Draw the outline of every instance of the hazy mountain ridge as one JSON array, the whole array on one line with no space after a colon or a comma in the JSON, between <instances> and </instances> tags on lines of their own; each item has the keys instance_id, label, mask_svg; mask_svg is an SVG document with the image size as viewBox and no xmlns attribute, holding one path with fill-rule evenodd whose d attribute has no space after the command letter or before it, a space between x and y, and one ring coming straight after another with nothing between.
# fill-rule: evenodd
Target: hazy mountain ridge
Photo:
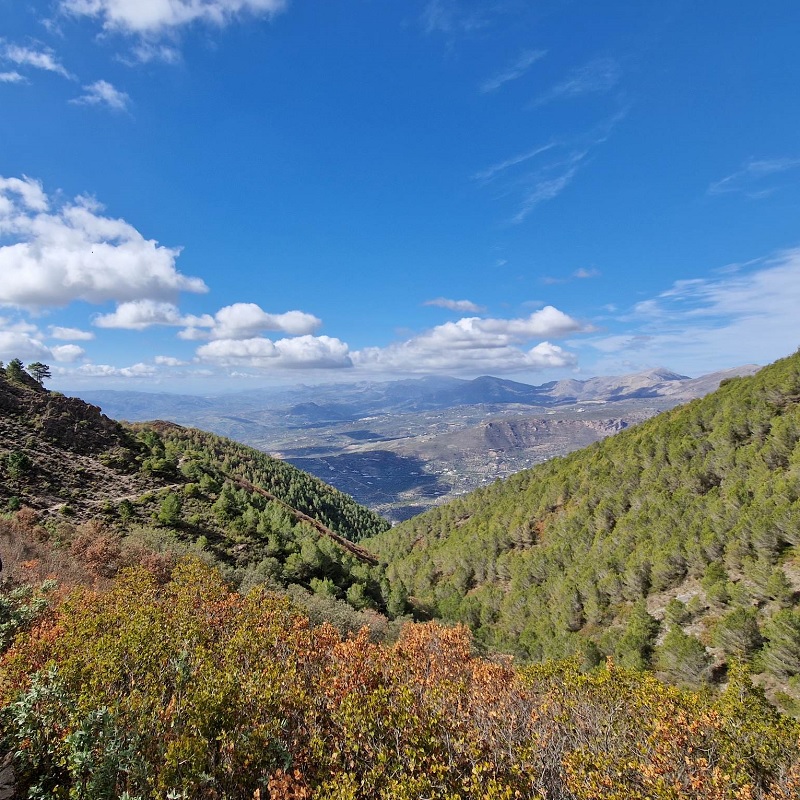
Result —
<instances>
[{"instance_id":1,"label":"hazy mountain ridge","mask_svg":"<svg viewBox=\"0 0 800 800\"><path fill-rule=\"evenodd\" d=\"M648 398L684 394L691 397L706 387L716 388L724 378L755 373L760 368L755 365L745 365L692 379L662 368L621 376L600 376L583 380L569 379L536 385L531 385L490 376L482 376L471 380L446 377L430 377L383 382L341 383L254 390L218 395L189 395L111 390L87 390L79 392L82 398L103 408L114 418L142 421L156 417L187 423L191 419L178 417L225 409L238 416L259 411L269 420L274 415L304 416L311 412L318 420L336 421L347 418L354 419L370 414L452 408L468 405L512 404L545 406L594 400L612 401L645 392Z\"/></svg>"},{"instance_id":2,"label":"hazy mountain ridge","mask_svg":"<svg viewBox=\"0 0 800 800\"><path fill-rule=\"evenodd\" d=\"M133 420L162 418L216 432L274 454L319 477L391 519L402 520L437 503L556 456L563 455L682 402L714 390L723 379L757 370L752 365L692 379L661 368L631 375L560 381L534 386L489 376L468 380L438 376L379 383L368 382L285 388L205 397L121 392L86 392L82 395L118 418ZM491 443L501 430L509 431L501 450Z\"/></svg>"}]
</instances>

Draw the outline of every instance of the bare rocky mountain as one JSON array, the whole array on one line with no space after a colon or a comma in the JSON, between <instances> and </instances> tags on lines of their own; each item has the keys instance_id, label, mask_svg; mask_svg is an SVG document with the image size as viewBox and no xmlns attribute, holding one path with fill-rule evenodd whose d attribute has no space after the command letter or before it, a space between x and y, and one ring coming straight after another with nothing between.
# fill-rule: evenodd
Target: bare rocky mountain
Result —
<instances>
[{"instance_id":1,"label":"bare rocky mountain","mask_svg":"<svg viewBox=\"0 0 800 800\"><path fill-rule=\"evenodd\" d=\"M578 449L668 408L714 390L724 378L755 373L757 366L749 365L692 379L662 368L629 375L558 381L535 386L489 376L468 380L438 377L377 383L368 382L294 387L204 397L158 393L99 391L80 394L115 418L137 421L159 418L209 430L272 453L319 477L393 520L402 520L444 500L559 455Z\"/></svg>"}]
</instances>

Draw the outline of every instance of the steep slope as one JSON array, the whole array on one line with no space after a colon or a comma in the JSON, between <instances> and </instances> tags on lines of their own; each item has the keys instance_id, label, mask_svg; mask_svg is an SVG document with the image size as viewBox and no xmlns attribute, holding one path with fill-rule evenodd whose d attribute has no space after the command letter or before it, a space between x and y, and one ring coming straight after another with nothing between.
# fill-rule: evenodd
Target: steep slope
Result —
<instances>
[{"instance_id":1,"label":"steep slope","mask_svg":"<svg viewBox=\"0 0 800 800\"><path fill-rule=\"evenodd\" d=\"M347 597L355 607L386 607L381 571L374 557L355 543L388 528L388 522L322 481L264 453L212 434L162 421L124 426L103 415L97 407L46 390L23 374L13 379L0 369L0 508L11 512L25 506L38 524L34 536L75 551L94 551L98 575L108 576L123 563L124 538L146 539L154 549L195 549L227 566L236 580L264 582L274 587L296 584L332 597ZM0 531L0 546L7 576L13 564L6 550L10 547L25 561L24 547L10 546L13 530Z\"/></svg>"},{"instance_id":2,"label":"steep slope","mask_svg":"<svg viewBox=\"0 0 800 800\"><path fill-rule=\"evenodd\" d=\"M793 355L749 377L730 380L712 395L676 409L569 456L553 460L419 516L365 543L389 564L388 575L421 609L436 617L467 622L485 644L533 659L583 652L593 660L611 652L635 667L653 664L677 679L698 680L732 656L749 658L782 681L800 673L800 622L795 593L799 576L794 546L800 541L800 354Z\"/></svg>"}]
</instances>

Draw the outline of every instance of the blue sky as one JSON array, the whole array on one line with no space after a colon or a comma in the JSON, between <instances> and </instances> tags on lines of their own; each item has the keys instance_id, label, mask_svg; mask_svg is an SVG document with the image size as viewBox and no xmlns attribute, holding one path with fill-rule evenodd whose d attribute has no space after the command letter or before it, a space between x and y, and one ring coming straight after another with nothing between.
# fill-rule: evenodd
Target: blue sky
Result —
<instances>
[{"instance_id":1,"label":"blue sky","mask_svg":"<svg viewBox=\"0 0 800 800\"><path fill-rule=\"evenodd\" d=\"M796 46L800 9L796 2L570 2L566 0L55 0L0 0L0 359L44 360L54 371L50 387L222 391L283 383L493 374L536 383L561 377L624 373L663 365L689 375L780 358L800 346L800 62Z\"/></svg>"}]
</instances>

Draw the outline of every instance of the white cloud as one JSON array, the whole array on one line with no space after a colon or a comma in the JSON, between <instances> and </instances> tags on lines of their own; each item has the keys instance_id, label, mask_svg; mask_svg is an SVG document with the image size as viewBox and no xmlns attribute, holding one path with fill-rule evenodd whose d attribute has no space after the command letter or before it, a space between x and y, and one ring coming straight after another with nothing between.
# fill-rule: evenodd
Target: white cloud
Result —
<instances>
[{"instance_id":1,"label":"white cloud","mask_svg":"<svg viewBox=\"0 0 800 800\"><path fill-rule=\"evenodd\" d=\"M282 339L274 342L265 338L235 339L219 339L198 347L197 357L204 362L225 366L247 366L259 368L297 368L316 369L347 368L352 366L348 346L340 340L332 337L304 335L289 339Z\"/></svg>"},{"instance_id":2,"label":"white cloud","mask_svg":"<svg viewBox=\"0 0 800 800\"><path fill-rule=\"evenodd\" d=\"M149 377L157 374L156 367L142 363L138 363L128 367L118 368L110 365L100 364L84 364L76 370L76 374L89 377L123 377L128 378Z\"/></svg>"},{"instance_id":3,"label":"white cloud","mask_svg":"<svg viewBox=\"0 0 800 800\"><path fill-rule=\"evenodd\" d=\"M622 74L620 66L613 58L600 58L594 60L570 73L565 80L554 86L547 92L538 98L535 104L540 105L558 99L575 97L592 93L604 93L613 88L619 81Z\"/></svg>"},{"instance_id":4,"label":"white cloud","mask_svg":"<svg viewBox=\"0 0 800 800\"><path fill-rule=\"evenodd\" d=\"M11 213L14 209L12 198L8 197L9 193L18 195L18 201L31 211L45 211L48 207L48 201L41 184L25 176L21 179L15 178L4 178L0 175L0 224L2 224L3 217Z\"/></svg>"},{"instance_id":5,"label":"white cloud","mask_svg":"<svg viewBox=\"0 0 800 800\"><path fill-rule=\"evenodd\" d=\"M239 15L247 13L258 16L271 16L286 8L286 0L61 0L60 7L64 12L79 16L87 16L99 19L104 28L130 34L157 35L197 22L223 26Z\"/></svg>"},{"instance_id":6,"label":"white cloud","mask_svg":"<svg viewBox=\"0 0 800 800\"><path fill-rule=\"evenodd\" d=\"M711 184L706 192L711 195L734 193L743 194L751 199L760 199L772 193L776 187L764 184L768 178L800 167L800 159L794 158L752 159L744 164L741 169Z\"/></svg>"},{"instance_id":7,"label":"white cloud","mask_svg":"<svg viewBox=\"0 0 800 800\"><path fill-rule=\"evenodd\" d=\"M85 355L85 350L77 345L71 344L54 346L50 349L55 359L62 362L73 363L84 355Z\"/></svg>"},{"instance_id":8,"label":"white cloud","mask_svg":"<svg viewBox=\"0 0 800 800\"><path fill-rule=\"evenodd\" d=\"M144 299L119 304L113 313L99 315L94 318L93 323L96 327L135 330L142 330L156 325L177 326L187 324L177 307L171 303Z\"/></svg>"},{"instance_id":9,"label":"white cloud","mask_svg":"<svg viewBox=\"0 0 800 800\"><path fill-rule=\"evenodd\" d=\"M154 357L154 363L160 366L174 367L185 366L188 362L182 360L174 357L159 355Z\"/></svg>"},{"instance_id":10,"label":"white cloud","mask_svg":"<svg viewBox=\"0 0 800 800\"><path fill-rule=\"evenodd\" d=\"M221 308L214 316L206 314L200 316L182 315L178 307L172 303L147 299L140 299L119 304L114 312L96 316L92 323L98 327L137 330L142 330L155 326L184 327L178 337L187 340L235 340L254 339L264 331L278 331L294 335L308 334L316 330L321 324L321 320L310 314L295 310L279 314L268 313L253 303L238 303Z\"/></svg>"},{"instance_id":11,"label":"white cloud","mask_svg":"<svg viewBox=\"0 0 800 800\"><path fill-rule=\"evenodd\" d=\"M5 362L14 358L19 358L26 361L31 360L47 360L53 353L38 339L25 332L10 330L0 330L0 356Z\"/></svg>"},{"instance_id":12,"label":"white cloud","mask_svg":"<svg viewBox=\"0 0 800 800\"><path fill-rule=\"evenodd\" d=\"M113 110L122 111L126 110L130 99L128 94L117 89L110 83L104 80L99 80L91 84L83 87L85 94L69 101L74 104L85 105L103 105Z\"/></svg>"},{"instance_id":13,"label":"white cloud","mask_svg":"<svg viewBox=\"0 0 800 800\"><path fill-rule=\"evenodd\" d=\"M12 324L5 320L0 320L3 328L0 332L0 358L7 360L18 358L25 360L36 360L68 362L73 362L84 355L84 349L74 344L46 347L36 327L23 322Z\"/></svg>"},{"instance_id":14,"label":"white cloud","mask_svg":"<svg viewBox=\"0 0 800 800\"><path fill-rule=\"evenodd\" d=\"M95 333L75 328L56 326L50 326L50 336L55 339L70 341L88 341L95 338Z\"/></svg>"},{"instance_id":15,"label":"white cloud","mask_svg":"<svg viewBox=\"0 0 800 800\"><path fill-rule=\"evenodd\" d=\"M564 144L552 142L496 163L473 175L473 179L485 183L503 178L509 187L506 193L519 193L521 186L522 198L518 211L509 221L514 224L520 223L539 205L558 196L571 182L589 151L589 146L577 149L560 156L554 153L540 166L533 171L521 175L515 168L545 153L564 149Z\"/></svg>"},{"instance_id":16,"label":"white cloud","mask_svg":"<svg viewBox=\"0 0 800 800\"><path fill-rule=\"evenodd\" d=\"M748 363L766 363L795 350L800 342L800 248L759 263L755 268L728 273L720 277L679 281L656 297L638 303L630 314L618 318L628 330L586 340L587 344L618 364L626 358L636 367L665 365L687 374L698 374Z\"/></svg>"},{"instance_id":17,"label":"white cloud","mask_svg":"<svg viewBox=\"0 0 800 800\"><path fill-rule=\"evenodd\" d=\"M0 83L15 83L26 82L24 76L19 73L15 71L11 71L7 72L0 72Z\"/></svg>"},{"instance_id":18,"label":"white cloud","mask_svg":"<svg viewBox=\"0 0 800 800\"><path fill-rule=\"evenodd\" d=\"M0 328L6 331L10 331L20 333L35 334L39 337L39 331L37 326L25 320L17 319L16 321L6 317L0 317Z\"/></svg>"},{"instance_id":19,"label":"white cloud","mask_svg":"<svg viewBox=\"0 0 800 800\"><path fill-rule=\"evenodd\" d=\"M422 305L440 307L462 313L479 313L484 309L476 304L468 300L455 300L444 298L437 298L432 300L427 301Z\"/></svg>"},{"instance_id":20,"label":"white cloud","mask_svg":"<svg viewBox=\"0 0 800 800\"><path fill-rule=\"evenodd\" d=\"M181 61L181 52L174 47L162 43L158 43L147 41L141 41L131 49L136 62L144 63L157 62L158 61L169 64L175 64Z\"/></svg>"},{"instance_id":21,"label":"white cloud","mask_svg":"<svg viewBox=\"0 0 800 800\"><path fill-rule=\"evenodd\" d=\"M452 372L509 372L566 366L575 363L575 356L549 341L542 341L527 350L526 345L535 339L547 339L587 330L583 325L552 306L547 306L527 317L515 319L501 319L470 317L438 326L406 341L383 348L366 348L353 354L353 361L357 367L388 372L424 372L445 370Z\"/></svg>"},{"instance_id":22,"label":"white cloud","mask_svg":"<svg viewBox=\"0 0 800 800\"><path fill-rule=\"evenodd\" d=\"M416 340L406 342L384 348L367 348L353 354L353 361L358 368L386 373L419 373L440 372L473 374L488 373L495 374L539 370L547 368L571 366L577 362L575 356L562 348L548 342L542 342L527 351L509 346L486 349L463 349L455 350L433 349Z\"/></svg>"},{"instance_id":23,"label":"white cloud","mask_svg":"<svg viewBox=\"0 0 800 800\"><path fill-rule=\"evenodd\" d=\"M36 308L47 306L63 307L78 299L95 304L109 301L126 302L139 299L169 300L182 291L201 293L208 290L200 278L187 277L176 270L176 260L181 250L159 245L156 241L145 239L130 223L100 215L101 208L96 202L86 198L77 198L53 210L40 184L28 178L0 178L0 236L13 242L0 247L0 305Z\"/></svg>"},{"instance_id":24,"label":"white cloud","mask_svg":"<svg viewBox=\"0 0 800 800\"><path fill-rule=\"evenodd\" d=\"M531 66L546 55L548 51L542 50L535 50L533 51L527 51L507 70L482 83L479 90L483 93L488 93L498 89L508 82L515 80L525 75Z\"/></svg>"},{"instance_id":25,"label":"white cloud","mask_svg":"<svg viewBox=\"0 0 800 800\"><path fill-rule=\"evenodd\" d=\"M9 360L16 357L26 360L36 360L68 362L73 362L84 355L85 351L77 345L73 344L47 346L43 340L44 336L37 326L23 319L11 319L7 317L0 317L0 359Z\"/></svg>"},{"instance_id":26,"label":"white cloud","mask_svg":"<svg viewBox=\"0 0 800 800\"><path fill-rule=\"evenodd\" d=\"M2 50L2 55L4 59L20 66L27 66L59 74L71 80L72 76L59 62L50 48L39 48L25 47L17 45L5 44Z\"/></svg>"},{"instance_id":27,"label":"white cloud","mask_svg":"<svg viewBox=\"0 0 800 800\"><path fill-rule=\"evenodd\" d=\"M317 330L322 323L316 316L300 311L294 310L279 314L267 313L255 303L236 303L218 310L213 319L207 316L184 322L186 329L179 334L180 338L191 340L203 339L236 340L253 339L265 331L278 331L294 335L310 334ZM207 327L208 331L200 330Z\"/></svg>"},{"instance_id":28,"label":"white cloud","mask_svg":"<svg viewBox=\"0 0 800 800\"><path fill-rule=\"evenodd\" d=\"M562 336L583 330L583 325L551 305L542 309L534 312L526 318L512 319L500 319L473 317L445 323L418 337L417 341L436 347L492 348L528 341L534 338L546 338Z\"/></svg>"}]
</instances>

